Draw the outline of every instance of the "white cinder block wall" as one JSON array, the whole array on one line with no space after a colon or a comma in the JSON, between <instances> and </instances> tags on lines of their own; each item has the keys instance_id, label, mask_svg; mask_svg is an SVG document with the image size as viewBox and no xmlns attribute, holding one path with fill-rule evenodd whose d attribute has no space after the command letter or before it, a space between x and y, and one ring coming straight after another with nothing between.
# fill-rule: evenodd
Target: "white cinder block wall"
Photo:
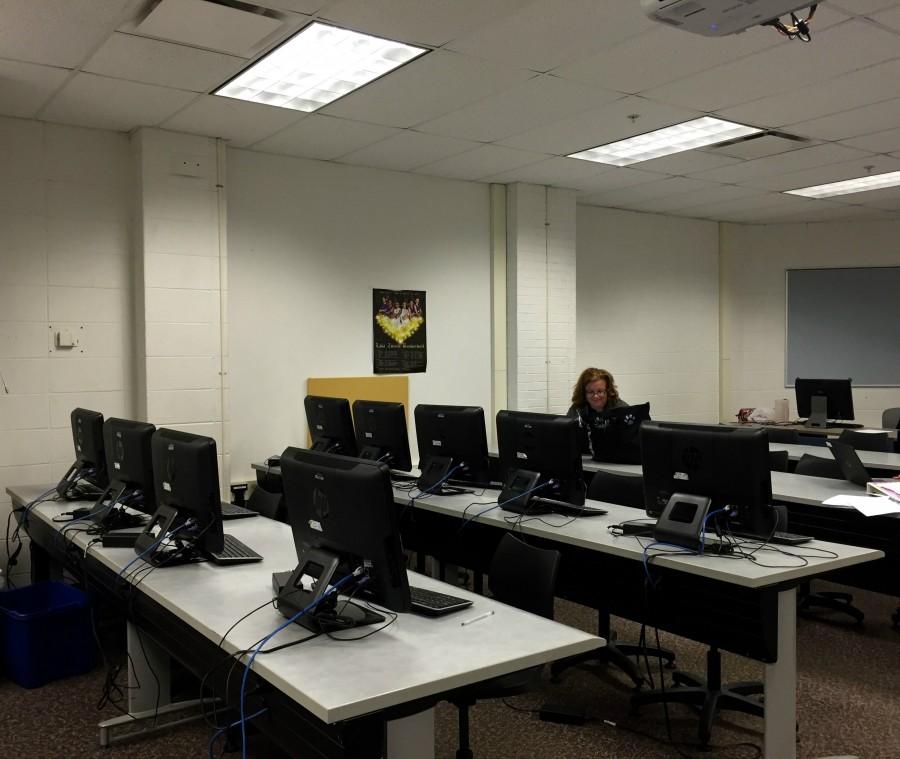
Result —
<instances>
[{"instance_id":1,"label":"white cinder block wall","mask_svg":"<svg viewBox=\"0 0 900 759\"><path fill-rule=\"evenodd\" d=\"M303 404L308 377L361 376L372 375L372 288L422 289L427 292L428 370L423 374L410 374L410 411L418 402L480 405L491 417L491 243L489 185L472 183L235 150L228 150L228 227L230 280L232 461L233 479L254 479L250 464L291 445L305 445L307 430Z\"/></svg>"},{"instance_id":2,"label":"white cinder block wall","mask_svg":"<svg viewBox=\"0 0 900 759\"><path fill-rule=\"evenodd\" d=\"M785 271L790 268L818 268L856 266L900 266L900 222L880 222L848 222L743 226L728 224L722 225L722 317L723 339L722 370L722 417L726 420L742 407L772 406L776 398L789 398L792 418L797 418L793 388L785 388ZM900 387L887 388L855 388L853 393L856 419L864 425L880 426L882 409L900 406ZM840 294L823 294L823 307L827 307L827 299Z\"/></svg>"},{"instance_id":3,"label":"white cinder block wall","mask_svg":"<svg viewBox=\"0 0 900 759\"><path fill-rule=\"evenodd\" d=\"M0 376L0 521L5 525L9 506L6 486L18 484L39 484L59 479L75 458L68 416L76 405L97 410L108 416L129 416L134 412L132 385L132 333L130 221L133 179L127 136L110 132L53 125L27 120L0 118ZM56 350L51 336L57 329L69 329L79 337L79 346L69 350ZM26 574L28 550L23 551L14 573ZM5 568L6 550L4 530L0 558Z\"/></svg>"},{"instance_id":4,"label":"white cinder block wall","mask_svg":"<svg viewBox=\"0 0 900 759\"><path fill-rule=\"evenodd\" d=\"M584 206L577 208L577 371L591 365L612 371L622 398L632 404L649 401L652 419L704 422L718 422L718 227L717 223Z\"/></svg>"},{"instance_id":5,"label":"white cinder block wall","mask_svg":"<svg viewBox=\"0 0 900 759\"><path fill-rule=\"evenodd\" d=\"M575 305L576 301L575 252L575 192L527 184L516 184L509 187L507 193L507 295L508 403L510 408L523 411L564 413L569 405L568 391L575 374Z\"/></svg>"},{"instance_id":6,"label":"white cinder block wall","mask_svg":"<svg viewBox=\"0 0 900 759\"><path fill-rule=\"evenodd\" d=\"M136 335L138 344L143 346L137 378L140 388L139 415L152 423L214 438L220 459L220 485L226 497L230 481L227 432L223 410L227 412L226 381L227 336L221 315L225 309L227 259L224 241L224 200L218 196L223 179L217 161L217 144L215 139L145 128L134 135L132 141L139 178L137 255L141 261L134 288L142 303Z\"/></svg>"}]
</instances>

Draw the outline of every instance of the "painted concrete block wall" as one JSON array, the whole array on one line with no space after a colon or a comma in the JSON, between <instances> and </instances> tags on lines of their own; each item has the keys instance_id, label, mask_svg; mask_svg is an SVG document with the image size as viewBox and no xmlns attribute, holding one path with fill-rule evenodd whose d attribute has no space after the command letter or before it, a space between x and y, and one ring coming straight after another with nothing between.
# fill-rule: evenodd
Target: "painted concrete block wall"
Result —
<instances>
[{"instance_id":1,"label":"painted concrete block wall","mask_svg":"<svg viewBox=\"0 0 900 759\"><path fill-rule=\"evenodd\" d=\"M885 221L743 226L728 224L722 226L722 317L723 339L722 370L723 392L722 415L729 418L742 406L771 406L776 398L789 399L792 418L797 418L794 390L784 386L785 348L785 271L790 268L804 268L860 266L900 266L900 222ZM887 388L855 388L853 393L856 420L866 425L879 426L883 409L900 406L900 387Z\"/></svg>"},{"instance_id":2,"label":"painted concrete block wall","mask_svg":"<svg viewBox=\"0 0 900 759\"><path fill-rule=\"evenodd\" d=\"M59 479L75 458L68 414L77 406L98 410L106 416L130 416L135 408L132 386L131 229L133 175L127 136L110 132L53 125L27 120L0 118L0 381L0 521L5 523L9 507L6 486L17 484L39 484ZM79 346L68 350L56 349L52 334L65 328L78 337ZM27 550L14 572L27 575ZM6 567L6 543L0 544L0 562Z\"/></svg>"},{"instance_id":3,"label":"painted concrete block wall","mask_svg":"<svg viewBox=\"0 0 900 759\"><path fill-rule=\"evenodd\" d=\"M591 365L612 371L623 399L633 404L649 401L653 419L705 422L718 421L718 227L717 223L581 206L577 210L577 370Z\"/></svg>"},{"instance_id":4,"label":"painted concrete block wall","mask_svg":"<svg viewBox=\"0 0 900 759\"><path fill-rule=\"evenodd\" d=\"M525 411L564 413L568 407L568 388L572 382L575 363L575 201L574 192L526 184L514 184L507 189L507 257L508 403L510 408Z\"/></svg>"},{"instance_id":5,"label":"painted concrete block wall","mask_svg":"<svg viewBox=\"0 0 900 759\"><path fill-rule=\"evenodd\" d=\"M227 264L223 234L224 202L219 192L222 179L217 161L217 144L215 139L145 128L131 139L139 177L138 219L139 223L138 254L142 263L134 286L141 299L136 341L143 346L139 370L141 416L159 427L163 426L215 438L220 459L220 483L226 496L229 482L227 429L224 424L227 410L226 337L223 319Z\"/></svg>"},{"instance_id":6,"label":"painted concrete block wall","mask_svg":"<svg viewBox=\"0 0 900 759\"><path fill-rule=\"evenodd\" d=\"M291 445L306 445L307 427L302 405L308 377L372 375L372 288L422 289L427 292L428 370L423 374L410 374L409 416L417 403L471 404L491 409L491 242L489 185L485 185L234 150L228 150L228 229L230 279L232 458L234 480L254 479L250 464Z\"/></svg>"}]
</instances>

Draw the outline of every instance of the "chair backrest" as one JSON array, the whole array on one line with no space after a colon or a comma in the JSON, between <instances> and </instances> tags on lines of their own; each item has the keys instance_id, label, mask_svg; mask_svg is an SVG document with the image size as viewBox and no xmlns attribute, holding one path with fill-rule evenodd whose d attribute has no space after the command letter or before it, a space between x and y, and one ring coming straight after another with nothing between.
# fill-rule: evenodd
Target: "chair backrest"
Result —
<instances>
[{"instance_id":1,"label":"chair backrest","mask_svg":"<svg viewBox=\"0 0 900 759\"><path fill-rule=\"evenodd\" d=\"M852 430L843 430L839 437L840 442L847 443L857 450L888 452L893 451L893 443L889 438L887 433L865 433Z\"/></svg>"},{"instance_id":2,"label":"chair backrest","mask_svg":"<svg viewBox=\"0 0 900 759\"><path fill-rule=\"evenodd\" d=\"M844 479L844 476L839 466L835 460L823 458L809 454L804 454L797 463L794 472L796 474L835 479Z\"/></svg>"},{"instance_id":3,"label":"chair backrest","mask_svg":"<svg viewBox=\"0 0 900 759\"><path fill-rule=\"evenodd\" d=\"M789 464L789 455L788 451L770 451L768 455L769 459L769 465L770 471L787 472Z\"/></svg>"},{"instance_id":4,"label":"chair backrest","mask_svg":"<svg viewBox=\"0 0 900 759\"><path fill-rule=\"evenodd\" d=\"M532 613L552 619L555 587L561 553L555 550L538 548L525 543L507 532L501 540L493 556L489 571L488 586L493 596L499 601Z\"/></svg>"},{"instance_id":5,"label":"chair backrest","mask_svg":"<svg viewBox=\"0 0 900 759\"><path fill-rule=\"evenodd\" d=\"M587 498L641 509L645 508L642 476L611 472L600 471L595 473L587 489Z\"/></svg>"},{"instance_id":6,"label":"chair backrest","mask_svg":"<svg viewBox=\"0 0 900 759\"><path fill-rule=\"evenodd\" d=\"M894 408L889 408L884 410L882 414L882 428L900 428L900 407L896 407Z\"/></svg>"},{"instance_id":7,"label":"chair backrest","mask_svg":"<svg viewBox=\"0 0 900 759\"><path fill-rule=\"evenodd\" d=\"M257 486L253 490L247 502L247 507L265 517L282 522L287 522L285 510L283 503L283 493L273 493L263 489L262 487Z\"/></svg>"},{"instance_id":8,"label":"chair backrest","mask_svg":"<svg viewBox=\"0 0 900 759\"><path fill-rule=\"evenodd\" d=\"M794 429L788 429L773 427L768 427L767 432L768 438L770 442L793 444L800 444L800 435L798 430Z\"/></svg>"}]
</instances>

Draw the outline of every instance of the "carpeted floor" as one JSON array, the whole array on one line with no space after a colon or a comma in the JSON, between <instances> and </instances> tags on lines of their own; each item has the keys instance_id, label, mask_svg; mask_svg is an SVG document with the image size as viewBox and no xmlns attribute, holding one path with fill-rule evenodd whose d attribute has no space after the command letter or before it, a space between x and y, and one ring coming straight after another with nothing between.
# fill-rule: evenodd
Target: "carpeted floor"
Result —
<instances>
[{"instance_id":1,"label":"carpeted floor","mask_svg":"<svg viewBox=\"0 0 900 759\"><path fill-rule=\"evenodd\" d=\"M500 702L481 702L472 709L472 742L476 756L485 759L522 759L529 757L564 759L593 759L603 757L651 759L684 756L751 758L760 753L751 744L761 745L761 719L729 713L715 723L711 752L695 752L696 721L689 708L670 707L671 732L682 753L668 742L662 706L644 707L638 716L629 715L629 682L617 670L577 668L564 673L559 683L547 683L544 691ZM853 754L863 759L898 759L900 749L900 633L890 628L890 617L898 600L854 590L855 603L866 612L866 625L862 630L820 620L801 620L798 633L799 684L798 701L800 759ZM86 675L57 682L36 690L26 690L0 679L0 732L3 756L48 759L67 757L99 757L117 759L205 757L212 731L200 723L173 729L162 737L100 750L97 741L97 721L115 714L115 709L96 710L104 675L100 668ZM586 725L574 726L541 722L533 711L546 700L584 708L592 718ZM443 703L437 709L437 758L453 759L456 742L456 711ZM680 668L701 672L706 651L701 645L663 634L662 643L676 651ZM557 602L557 620L588 630L596 628L596 614L572 603ZM725 653L724 669L727 680L759 679L763 666ZM614 620L620 640L636 640L638 626L621 620ZM250 754L271 759L273 750L257 743Z\"/></svg>"}]
</instances>

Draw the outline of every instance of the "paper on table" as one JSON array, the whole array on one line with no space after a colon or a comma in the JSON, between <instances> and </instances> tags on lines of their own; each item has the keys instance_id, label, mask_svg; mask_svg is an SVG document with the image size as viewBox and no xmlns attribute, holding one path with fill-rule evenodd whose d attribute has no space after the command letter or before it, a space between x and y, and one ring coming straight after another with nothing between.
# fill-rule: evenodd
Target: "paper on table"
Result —
<instances>
[{"instance_id":1,"label":"paper on table","mask_svg":"<svg viewBox=\"0 0 900 759\"><path fill-rule=\"evenodd\" d=\"M871 516L900 513L900 503L884 496L835 495L823 502L824 505L845 506L850 506L856 509L866 516Z\"/></svg>"}]
</instances>

